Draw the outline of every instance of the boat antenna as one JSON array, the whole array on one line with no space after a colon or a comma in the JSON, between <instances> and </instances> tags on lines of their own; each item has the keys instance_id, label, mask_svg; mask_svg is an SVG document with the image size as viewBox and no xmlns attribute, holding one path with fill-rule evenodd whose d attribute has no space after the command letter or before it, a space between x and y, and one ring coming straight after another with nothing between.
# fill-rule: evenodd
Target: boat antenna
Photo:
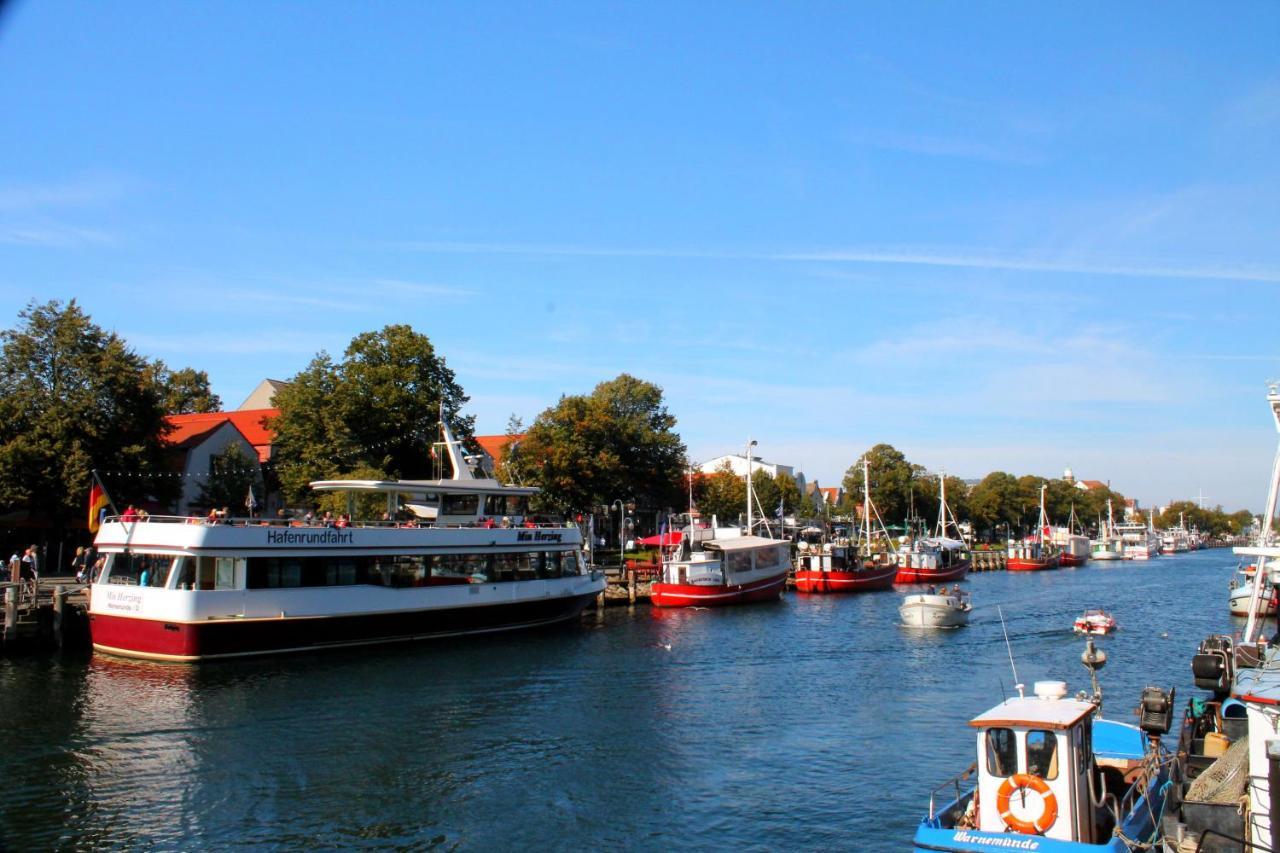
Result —
<instances>
[{"instance_id":1,"label":"boat antenna","mask_svg":"<svg viewBox=\"0 0 1280 853\"><path fill-rule=\"evenodd\" d=\"M1002 628L1004 639L1006 646L1013 675L1015 689L1018 691L1019 697L1024 697L1024 685L1020 682L1012 653L1011 646L1007 633L1007 629L1003 615L1002 609L998 604L997 608Z\"/></svg>"}]
</instances>

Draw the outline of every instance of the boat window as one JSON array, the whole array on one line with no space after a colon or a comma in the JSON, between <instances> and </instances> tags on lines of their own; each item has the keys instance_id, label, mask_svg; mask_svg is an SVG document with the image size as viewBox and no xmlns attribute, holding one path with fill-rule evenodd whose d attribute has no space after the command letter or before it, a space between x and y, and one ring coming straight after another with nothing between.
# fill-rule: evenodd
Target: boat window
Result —
<instances>
[{"instance_id":1,"label":"boat window","mask_svg":"<svg viewBox=\"0 0 1280 853\"><path fill-rule=\"evenodd\" d=\"M1005 777L1013 775L1017 769L1017 756L1016 743L1013 731L1007 728L993 728L987 730L986 739L987 765L989 773L994 776Z\"/></svg>"},{"instance_id":2,"label":"boat window","mask_svg":"<svg viewBox=\"0 0 1280 853\"><path fill-rule=\"evenodd\" d=\"M165 555L130 552L110 555L108 563L104 572L105 578L102 583L156 587L165 587L174 557Z\"/></svg>"},{"instance_id":3,"label":"boat window","mask_svg":"<svg viewBox=\"0 0 1280 853\"><path fill-rule=\"evenodd\" d=\"M441 515L466 516L476 516L479 508L479 495L445 494L443 499L441 511Z\"/></svg>"},{"instance_id":4,"label":"boat window","mask_svg":"<svg viewBox=\"0 0 1280 853\"><path fill-rule=\"evenodd\" d=\"M195 589L196 567L196 557L180 557L175 561L175 565L171 574L172 588L183 590Z\"/></svg>"},{"instance_id":5,"label":"boat window","mask_svg":"<svg viewBox=\"0 0 1280 853\"><path fill-rule=\"evenodd\" d=\"M514 553L502 553L494 555L493 562L493 572L492 579L496 582L502 582L516 580L522 554Z\"/></svg>"},{"instance_id":6,"label":"boat window","mask_svg":"<svg viewBox=\"0 0 1280 853\"><path fill-rule=\"evenodd\" d=\"M1027 772L1048 780L1054 780L1058 777L1057 745L1056 735L1052 731L1038 730L1032 730L1026 734L1026 750Z\"/></svg>"},{"instance_id":7,"label":"boat window","mask_svg":"<svg viewBox=\"0 0 1280 853\"><path fill-rule=\"evenodd\" d=\"M755 552L755 567L758 569L768 569L778 567L781 563L781 548L777 547L772 547L759 550Z\"/></svg>"},{"instance_id":8,"label":"boat window","mask_svg":"<svg viewBox=\"0 0 1280 853\"><path fill-rule=\"evenodd\" d=\"M750 571L752 567L751 562L751 555L750 551L727 551L725 554L725 564L727 569L732 572L738 573Z\"/></svg>"},{"instance_id":9,"label":"boat window","mask_svg":"<svg viewBox=\"0 0 1280 853\"><path fill-rule=\"evenodd\" d=\"M237 575L242 574L246 560L242 558L233 558L217 557L215 561L215 579L214 588L222 590L237 588Z\"/></svg>"}]
</instances>

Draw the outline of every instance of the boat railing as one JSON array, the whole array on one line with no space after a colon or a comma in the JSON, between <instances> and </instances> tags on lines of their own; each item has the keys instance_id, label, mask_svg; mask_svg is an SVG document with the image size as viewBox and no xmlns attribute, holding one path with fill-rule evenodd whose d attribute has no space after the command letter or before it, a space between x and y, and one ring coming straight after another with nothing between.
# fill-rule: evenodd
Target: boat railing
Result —
<instances>
[{"instance_id":1,"label":"boat railing","mask_svg":"<svg viewBox=\"0 0 1280 853\"><path fill-rule=\"evenodd\" d=\"M962 783L967 782L977 770L977 763L973 762L967 769L936 786L929 794L929 820L935 819L935 802L937 795L945 789L953 789L955 796L955 801L959 801L967 791L961 789Z\"/></svg>"},{"instance_id":2,"label":"boat railing","mask_svg":"<svg viewBox=\"0 0 1280 853\"><path fill-rule=\"evenodd\" d=\"M315 520L310 521L294 518L222 517L212 520L205 516L179 516L146 514L131 518L120 516L106 516L102 522L132 524L138 523L179 524L210 526L330 528L417 529L433 528L452 529L470 528L491 529L568 529L577 526L571 523L533 522L528 521L506 525L484 521L443 523L431 521L353 520L348 523L341 524Z\"/></svg>"}]
</instances>

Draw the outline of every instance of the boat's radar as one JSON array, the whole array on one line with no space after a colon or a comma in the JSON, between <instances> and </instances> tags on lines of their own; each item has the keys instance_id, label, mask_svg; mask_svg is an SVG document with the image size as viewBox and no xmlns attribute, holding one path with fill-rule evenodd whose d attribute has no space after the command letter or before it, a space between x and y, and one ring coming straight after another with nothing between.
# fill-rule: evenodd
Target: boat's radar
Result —
<instances>
[{"instance_id":1,"label":"boat's radar","mask_svg":"<svg viewBox=\"0 0 1280 853\"><path fill-rule=\"evenodd\" d=\"M1159 687L1150 686L1143 690L1138 711L1140 728L1149 735L1156 738L1168 733L1172 727L1175 689L1165 690Z\"/></svg>"},{"instance_id":2,"label":"boat's radar","mask_svg":"<svg viewBox=\"0 0 1280 853\"><path fill-rule=\"evenodd\" d=\"M1229 691L1233 676L1232 655L1232 639L1225 636L1211 636L1202 641L1191 663L1195 684L1198 688L1211 691L1218 697L1225 696Z\"/></svg>"}]
</instances>

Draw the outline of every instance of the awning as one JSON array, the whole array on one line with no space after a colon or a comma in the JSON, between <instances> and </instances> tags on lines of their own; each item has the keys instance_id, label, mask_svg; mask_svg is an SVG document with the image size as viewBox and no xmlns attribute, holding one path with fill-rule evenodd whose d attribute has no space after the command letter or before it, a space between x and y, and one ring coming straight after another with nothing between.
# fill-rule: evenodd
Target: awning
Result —
<instances>
[{"instance_id":1,"label":"awning","mask_svg":"<svg viewBox=\"0 0 1280 853\"><path fill-rule=\"evenodd\" d=\"M664 534L645 537L638 540L639 545L652 547L665 546L672 546L680 543L683 539L683 534L679 531L671 531Z\"/></svg>"}]
</instances>

